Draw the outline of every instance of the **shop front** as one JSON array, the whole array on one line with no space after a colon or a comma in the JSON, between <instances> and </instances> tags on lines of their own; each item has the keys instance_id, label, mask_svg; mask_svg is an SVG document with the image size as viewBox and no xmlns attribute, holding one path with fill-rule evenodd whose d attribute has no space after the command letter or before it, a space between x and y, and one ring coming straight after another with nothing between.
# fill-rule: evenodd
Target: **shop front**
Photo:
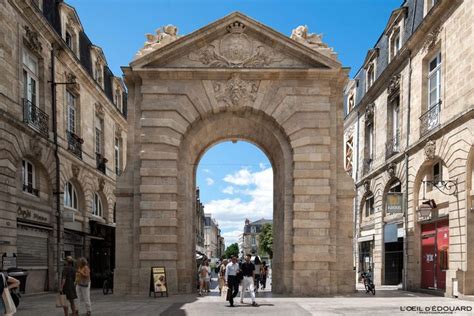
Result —
<instances>
[{"instance_id":1,"label":"shop front","mask_svg":"<svg viewBox=\"0 0 474 316\"><path fill-rule=\"evenodd\" d=\"M403 261L403 232L404 232L402 224L393 223L384 225L384 280L383 284L388 285L398 285L402 283Z\"/></svg>"},{"instance_id":2,"label":"shop front","mask_svg":"<svg viewBox=\"0 0 474 316\"><path fill-rule=\"evenodd\" d=\"M372 272L374 271L373 260L373 254L374 244L373 235L368 235L370 236L365 236L361 237L358 239L359 243L359 272L367 272L371 271Z\"/></svg>"},{"instance_id":3,"label":"shop front","mask_svg":"<svg viewBox=\"0 0 474 316\"><path fill-rule=\"evenodd\" d=\"M52 256L49 245L52 240L52 229L50 213L29 207L19 206L17 212L17 241L16 268L26 270L27 275L26 282L24 289L26 293L44 292L50 288L49 280L50 266L50 256Z\"/></svg>"},{"instance_id":4,"label":"shop front","mask_svg":"<svg viewBox=\"0 0 474 316\"><path fill-rule=\"evenodd\" d=\"M77 231L66 229L64 231L64 257L70 256L76 259L85 256L85 241L84 234Z\"/></svg>"},{"instance_id":5,"label":"shop front","mask_svg":"<svg viewBox=\"0 0 474 316\"><path fill-rule=\"evenodd\" d=\"M427 289L446 290L446 270L448 270L449 231L449 223L448 219L441 220L421 225L421 245L422 249L421 258L421 287Z\"/></svg>"},{"instance_id":6,"label":"shop front","mask_svg":"<svg viewBox=\"0 0 474 316\"><path fill-rule=\"evenodd\" d=\"M115 226L113 225L106 224L102 222L92 220L89 222L90 226L90 257L91 277L92 287L102 287L104 279L114 270L115 266Z\"/></svg>"}]
</instances>

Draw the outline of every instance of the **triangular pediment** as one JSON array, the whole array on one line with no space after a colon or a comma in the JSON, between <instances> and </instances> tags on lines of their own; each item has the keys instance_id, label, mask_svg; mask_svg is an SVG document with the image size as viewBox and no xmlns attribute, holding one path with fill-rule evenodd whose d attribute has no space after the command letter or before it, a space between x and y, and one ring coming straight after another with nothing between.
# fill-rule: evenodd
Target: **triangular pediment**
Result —
<instances>
[{"instance_id":1,"label":"triangular pediment","mask_svg":"<svg viewBox=\"0 0 474 316\"><path fill-rule=\"evenodd\" d=\"M130 65L134 68L279 68L306 68L339 69L341 65L331 50L325 46L318 47L306 45L280 33L238 12L235 12L188 35L177 38L176 34L169 34L157 35L164 37L169 36L165 40L174 36L174 39L160 43L152 44L142 50L135 60Z\"/></svg>"}]
</instances>

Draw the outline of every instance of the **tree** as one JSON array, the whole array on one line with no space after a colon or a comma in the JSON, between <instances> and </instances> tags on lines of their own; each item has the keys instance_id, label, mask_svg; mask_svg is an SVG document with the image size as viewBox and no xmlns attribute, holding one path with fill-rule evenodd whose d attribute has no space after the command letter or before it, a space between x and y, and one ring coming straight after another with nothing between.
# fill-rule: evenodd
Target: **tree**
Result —
<instances>
[{"instance_id":1,"label":"tree","mask_svg":"<svg viewBox=\"0 0 474 316\"><path fill-rule=\"evenodd\" d=\"M226 248L225 253L225 257L227 258L231 258L231 256L235 256L238 257L239 251L238 245L237 243L233 243Z\"/></svg>"},{"instance_id":2,"label":"tree","mask_svg":"<svg viewBox=\"0 0 474 316\"><path fill-rule=\"evenodd\" d=\"M273 235L272 224L271 224L266 223L262 228L262 229L259 234L259 247L261 250L269 255L270 259L272 259L273 255Z\"/></svg>"}]
</instances>

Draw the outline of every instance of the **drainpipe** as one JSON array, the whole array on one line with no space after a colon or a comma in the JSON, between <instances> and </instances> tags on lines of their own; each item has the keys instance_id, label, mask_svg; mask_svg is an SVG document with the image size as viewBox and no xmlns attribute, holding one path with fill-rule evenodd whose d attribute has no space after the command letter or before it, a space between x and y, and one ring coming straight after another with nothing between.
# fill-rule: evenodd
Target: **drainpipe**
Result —
<instances>
[{"instance_id":1,"label":"drainpipe","mask_svg":"<svg viewBox=\"0 0 474 316\"><path fill-rule=\"evenodd\" d=\"M408 218L408 192L409 180L408 175L409 169L408 165L409 159L408 151L409 145L410 126L411 108L411 88L412 66L412 53L410 49L409 53L408 66L408 87L407 108L406 145L404 158L405 162L405 197L404 202L405 206L404 211L404 230L405 232L403 250L404 254L403 267L403 289L407 291L408 269Z\"/></svg>"},{"instance_id":2,"label":"drainpipe","mask_svg":"<svg viewBox=\"0 0 474 316\"><path fill-rule=\"evenodd\" d=\"M358 239L359 235L358 226L358 215L360 211L358 208L359 203L358 201L357 186L355 186L355 192L356 192L354 200L354 232L355 240L354 245L356 249L355 254L356 254L355 259L355 266L358 266ZM358 110L357 115L357 125L356 130L357 128L356 139L356 153L355 176L355 183L359 182L359 137L360 133L359 129L360 123L359 124L360 117L360 113ZM358 279L358 272L356 268L356 284Z\"/></svg>"},{"instance_id":3,"label":"drainpipe","mask_svg":"<svg viewBox=\"0 0 474 316\"><path fill-rule=\"evenodd\" d=\"M56 257L57 270L58 288L60 285L60 279L61 253L60 249L61 241L61 219L60 196L61 192L60 187L60 168L59 147L58 143L57 122L57 114L56 93L55 70L55 61L56 45L57 44L53 43L51 51L51 86L52 108L52 122L54 150L55 166L55 190L54 194L56 199L56 232L57 236L56 240L57 244L57 259Z\"/></svg>"}]
</instances>

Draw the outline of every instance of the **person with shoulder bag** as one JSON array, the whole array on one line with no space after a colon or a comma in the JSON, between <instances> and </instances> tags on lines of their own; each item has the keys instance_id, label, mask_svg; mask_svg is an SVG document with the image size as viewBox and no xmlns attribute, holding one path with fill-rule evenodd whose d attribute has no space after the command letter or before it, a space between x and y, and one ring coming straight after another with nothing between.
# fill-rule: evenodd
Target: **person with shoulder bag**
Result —
<instances>
[{"instance_id":1,"label":"person with shoulder bag","mask_svg":"<svg viewBox=\"0 0 474 316\"><path fill-rule=\"evenodd\" d=\"M77 298L77 295L75 287L75 280L76 270L74 267L74 262L72 256L66 256L66 264L62 271L61 277L60 292L58 297L61 299L57 303L57 307L62 307L64 311L64 315L68 316L68 301L72 311L72 315L77 315L77 312L74 300ZM62 298L60 297L64 295L66 299Z\"/></svg>"},{"instance_id":2,"label":"person with shoulder bag","mask_svg":"<svg viewBox=\"0 0 474 316\"><path fill-rule=\"evenodd\" d=\"M86 307L86 311L87 311L86 315L89 316L91 315L90 285L91 281L90 276L90 269L87 262L86 258L80 258L78 261L78 267L76 273L76 291L78 295L80 302L84 302Z\"/></svg>"},{"instance_id":3,"label":"person with shoulder bag","mask_svg":"<svg viewBox=\"0 0 474 316\"><path fill-rule=\"evenodd\" d=\"M16 306L11 296L10 289L18 288L20 284L20 281L12 277L8 276L1 272L0 273L0 316L8 316L16 314Z\"/></svg>"}]
</instances>

